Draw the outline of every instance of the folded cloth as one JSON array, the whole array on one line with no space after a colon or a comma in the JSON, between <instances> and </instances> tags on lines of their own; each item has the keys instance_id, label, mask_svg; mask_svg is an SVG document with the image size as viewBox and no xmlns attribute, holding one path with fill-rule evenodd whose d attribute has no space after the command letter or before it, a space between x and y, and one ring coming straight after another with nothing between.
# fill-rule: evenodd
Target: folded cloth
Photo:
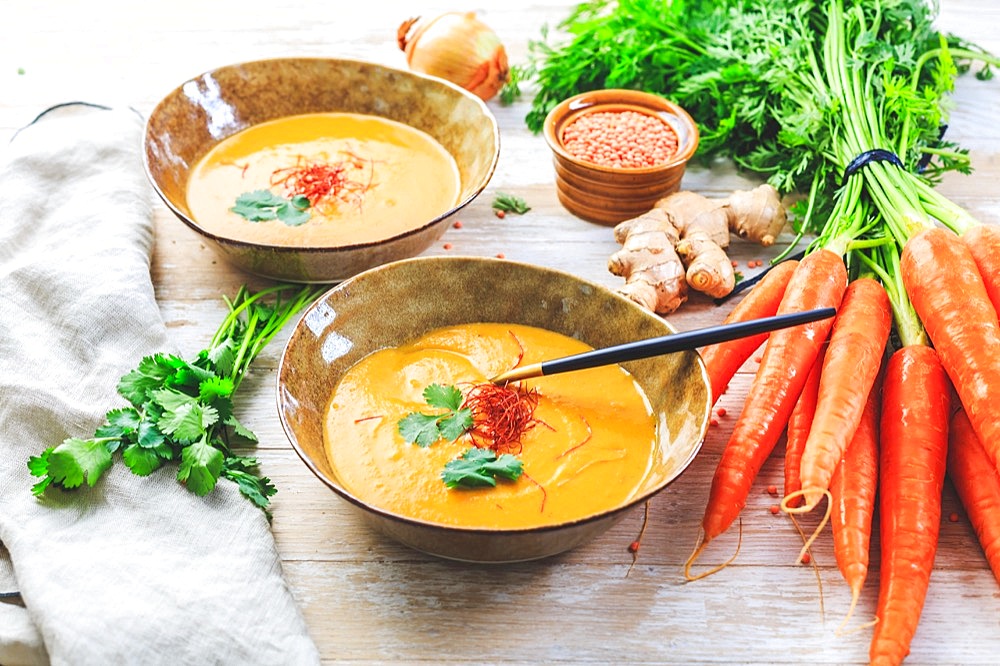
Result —
<instances>
[{"instance_id":1,"label":"folded cloth","mask_svg":"<svg viewBox=\"0 0 1000 666\"><path fill-rule=\"evenodd\" d=\"M0 662L71 664L318 664L318 654L285 581L267 518L228 482L220 482L213 494L201 499L181 486L166 469L141 479L117 462L93 488L70 491L49 488L42 499L33 497L26 460L68 437L90 437L109 408L125 404L116 392L117 380L147 354L173 351L155 300L148 268L152 244L151 191L144 178L140 158L142 121L134 111L73 106L44 115L14 136L0 165L0 541L7 548L24 608L0 601Z\"/></svg>"}]
</instances>

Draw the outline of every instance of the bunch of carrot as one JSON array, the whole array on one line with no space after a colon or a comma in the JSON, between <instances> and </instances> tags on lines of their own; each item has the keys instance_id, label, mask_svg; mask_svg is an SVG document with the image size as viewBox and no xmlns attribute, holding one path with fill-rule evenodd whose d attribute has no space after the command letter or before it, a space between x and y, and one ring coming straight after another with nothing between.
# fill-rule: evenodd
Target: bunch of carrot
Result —
<instances>
[{"instance_id":1,"label":"bunch of carrot","mask_svg":"<svg viewBox=\"0 0 1000 666\"><path fill-rule=\"evenodd\" d=\"M929 180L916 173L912 128L925 121L920 108L884 92L888 81L916 96L925 64L936 59L944 73L955 68L946 42L923 52L908 77L900 77L886 61L867 59L870 36L887 20L880 6L832 0L811 17L826 27L822 40L806 51L802 83L817 98L838 102L825 110L838 130L829 134L823 156L843 172L824 228L798 262L781 262L738 303L730 321L827 306L838 307L836 318L702 350L716 400L737 370L764 343L759 367L713 478L699 542L685 567L688 578L699 578L719 568L695 576L691 569L709 543L731 527L746 504L755 477L784 434L785 444L785 486L782 507L791 514L826 510L814 539L830 517L837 564L851 591L850 619L868 574L873 515L879 512L881 555L877 610L869 656L872 663L898 664L906 657L921 614L936 553L944 480L950 476L995 575L1000 582L1000 280L1000 229L983 225L935 190Z\"/></svg>"},{"instance_id":2,"label":"bunch of carrot","mask_svg":"<svg viewBox=\"0 0 1000 666\"><path fill-rule=\"evenodd\" d=\"M889 235L876 242L859 240L857 229L824 240L800 261L782 262L750 291L728 318L738 320L827 306L838 307L837 318L770 333L747 398L715 473L702 525L702 539L687 564L687 575L707 544L729 528L745 506L756 475L785 433L785 509L792 512L811 511L828 498L837 563L852 592L852 613L868 572L868 558L877 488L882 558L876 623L871 645L871 663L900 663L907 654L921 614L936 550L946 466L999 582L1000 576L1000 323L997 315L1000 278L1000 230L976 224L961 234L929 224L899 239ZM747 338L703 349L714 396L717 400L736 371L761 346L761 338ZM852 280L844 258L856 259ZM894 320L897 344L889 337ZM871 257L857 248L872 249Z\"/></svg>"}]
</instances>

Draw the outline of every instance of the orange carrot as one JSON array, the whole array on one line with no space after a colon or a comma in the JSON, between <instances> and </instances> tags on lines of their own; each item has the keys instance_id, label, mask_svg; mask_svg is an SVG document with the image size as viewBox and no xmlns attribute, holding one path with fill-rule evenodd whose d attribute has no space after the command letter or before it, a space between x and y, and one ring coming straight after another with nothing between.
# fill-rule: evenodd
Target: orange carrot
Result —
<instances>
[{"instance_id":1,"label":"orange carrot","mask_svg":"<svg viewBox=\"0 0 1000 666\"><path fill-rule=\"evenodd\" d=\"M733 432L715 472L702 525L702 542L688 561L687 569L707 543L730 527L746 503L753 482L787 425L790 413L802 390L808 374L833 324L833 319L828 319L771 332L762 359ZM840 255L825 249L819 249L807 255L796 268L778 308L778 314L824 307L838 307L847 285L847 272Z\"/></svg>"},{"instance_id":2,"label":"orange carrot","mask_svg":"<svg viewBox=\"0 0 1000 666\"><path fill-rule=\"evenodd\" d=\"M948 378L935 349L922 345L910 345L900 349L890 358L884 378L880 427L880 498L879 502L881 557L877 618L870 647L871 665L900 664L907 655L923 609L937 546L947 453L950 400Z\"/></svg>"},{"instance_id":3,"label":"orange carrot","mask_svg":"<svg viewBox=\"0 0 1000 666\"><path fill-rule=\"evenodd\" d=\"M900 266L905 289L933 344L979 439L996 467L1000 468L1000 353L1000 325L978 268L967 246L953 233L940 228L931 228L914 235L904 246Z\"/></svg>"},{"instance_id":4,"label":"orange carrot","mask_svg":"<svg viewBox=\"0 0 1000 666\"><path fill-rule=\"evenodd\" d=\"M807 509L815 507L829 486L833 473L860 422L868 396L879 370L892 323L892 312L888 296L880 283L872 278L863 277L852 281L847 288L833 327L823 364L814 418L802 454L800 475Z\"/></svg>"},{"instance_id":5,"label":"orange carrot","mask_svg":"<svg viewBox=\"0 0 1000 666\"><path fill-rule=\"evenodd\" d=\"M1000 314L1000 229L992 225L975 225L968 229L962 236L963 243L967 246L973 257L988 293L991 302L995 310Z\"/></svg>"},{"instance_id":6,"label":"orange carrot","mask_svg":"<svg viewBox=\"0 0 1000 666\"><path fill-rule=\"evenodd\" d=\"M851 605L843 624L848 622L855 608L868 573L869 561L869 551L878 480L878 441L880 398L880 387L877 381L868 396L859 425L834 473L830 484L831 522L834 545L834 552L838 567L851 591Z\"/></svg>"},{"instance_id":7,"label":"orange carrot","mask_svg":"<svg viewBox=\"0 0 1000 666\"><path fill-rule=\"evenodd\" d=\"M948 472L996 579L1000 582L1000 475L987 456L984 448L976 436L965 412L960 410L953 415L949 435Z\"/></svg>"},{"instance_id":8,"label":"orange carrot","mask_svg":"<svg viewBox=\"0 0 1000 666\"><path fill-rule=\"evenodd\" d=\"M809 373L802 391L791 412L786 430L786 443L784 459L784 495L789 498L785 505L793 509L801 505L802 497L798 493L801 489L800 465L803 451L815 413L822 366L825 350L821 350Z\"/></svg>"},{"instance_id":9,"label":"orange carrot","mask_svg":"<svg viewBox=\"0 0 1000 666\"><path fill-rule=\"evenodd\" d=\"M760 282L755 285L730 313L725 320L726 323L743 321L775 315L787 285L798 264L798 260L788 260L777 264L767 272ZM725 391L731 379L739 369L767 338L769 334L766 333L708 346L700 351L707 368L712 390L713 403L718 400Z\"/></svg>"}]
</instances>

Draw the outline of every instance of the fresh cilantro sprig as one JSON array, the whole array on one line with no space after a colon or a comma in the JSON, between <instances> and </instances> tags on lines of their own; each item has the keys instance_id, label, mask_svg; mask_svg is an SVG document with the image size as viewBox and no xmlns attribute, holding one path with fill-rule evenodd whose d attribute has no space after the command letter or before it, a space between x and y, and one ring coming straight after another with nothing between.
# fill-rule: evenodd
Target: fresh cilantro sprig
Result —
<instances>
[{"instance_id":1,"label":"fresh cilantro sprig","mask_svg":"<svg viewBox=\"0 0 1000 666\"><path fill-rule=\"evenodd\" d=\"M463 487L468 488L493 487L497 486L497 477L515 481L523 474L523 464L521 460L509 453L498 455L492 449L471 447L458 458L450 461L446 464L441 476L447 488Z\"/></svg>"},{"instance_id":2,"label":"fresh cilantro sprig","mask_svg":"<svg viewBox=\"0 0 1000 666\"><path fill-rule=\"evenodd\" d=\"M265 189L261 189L240 194L237 198L235 204L230 210L251 222L267 221L277 219L289 226L300 226L309 220L311 216L309 209L311 204L308 198L303 195L296 195L290 198L283 197Z\"/></svg>"},{"instance_id":3,"label":"fresh cilantro sprig","mask_svg":"<svg viewBox=\"0 0 1000 666\"><path fill-rule=\"evenodd\" d=\"M497 193L492 203L492 207L495 212L500 212L507 213L511 212L522 215L531 210L524 199L515 195L506 194L501 192Z\"/></svg>"},{"instance_id":4,"label":"fresh cilantro sprig","mask_svg":"<svg viewBox=\"0 0 1000 666\"><path fill-rule=\"evenodd\" d=\"M234 413L233 396L255 357L292 317L319 293L316 287L302 287L285 301L280 293L293 287L280 285L253 294L242 286L233 299L224 299L230 311L208 346L189 361L172 354L156 354L142 358L137 367L121 378L116 389L129 405L108 411L102 424L90 439L70 438L28 460L29 472L42 479L31 490L38 497L53 485L68 489L94 485L113 463L115 453L120 453L122 462L136 475L147 476L169 462L177 463L176 478L199 497L211 492L221 477L237 483L242 493L256 505L266 509L276 490L270 480L257 474L257 459L236 454L231 446L236 442L257 443L255 434L238 421ZM269 304L266 299L274 294L275 300Z\"/></svg>"},{"instance_id":5,"label":"fresh cilantro sprig","mask_svg":"<svg viewBox=\"0 0 1000 666\"><path fill-rule=\"evenodd\" d=\"M463 397L460 390L454 386L444 386L434 383L425 388L422 394L428 406L442 411L431 414L416 412L410 413L398 422L398 431L407 442L423 447L429 446L441 439L453 442L473 426L471 409L462 407Z\"/></svg>"}]
</instances>

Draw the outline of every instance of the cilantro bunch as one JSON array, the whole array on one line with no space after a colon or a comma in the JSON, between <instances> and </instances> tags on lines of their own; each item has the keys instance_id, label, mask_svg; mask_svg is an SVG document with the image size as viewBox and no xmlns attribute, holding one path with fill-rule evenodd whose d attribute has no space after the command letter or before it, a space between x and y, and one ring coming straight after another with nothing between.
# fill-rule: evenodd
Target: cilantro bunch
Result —
<instances>
[{"instance_id":1,"label":"cilantro bunch","mask_svg":"<svg viewBox=\"0 0 1000 666\"><path fill-rule=\"evenodd\" d=\"M276 489L267 478L257 474L257 459L234 453L233 442L256 443L256 435L238 421L234 413L233 397L254 358L294 315L319 293L315 287L302 287L287 300L280 293L293 287L279 285L252 294L243 286L232 300L224 298L229 311L207 348L190 361L171 354L156 354L142 358L137 367L121 378L116 389L130 406L111 409L91 438L69 438L27 461L31 474L41 478L32 491L38 497L52 484L69 490L85 484L92 487L112 465L115 454L120 452L122 461L135 475L148 476L168 462L177 462L177 479L199 497L212 492L221 476L237 483L242 493L257 506L266 509ZM272 294L276 296L272 304L266 301Z\"/></svg>"}]
</instances>

